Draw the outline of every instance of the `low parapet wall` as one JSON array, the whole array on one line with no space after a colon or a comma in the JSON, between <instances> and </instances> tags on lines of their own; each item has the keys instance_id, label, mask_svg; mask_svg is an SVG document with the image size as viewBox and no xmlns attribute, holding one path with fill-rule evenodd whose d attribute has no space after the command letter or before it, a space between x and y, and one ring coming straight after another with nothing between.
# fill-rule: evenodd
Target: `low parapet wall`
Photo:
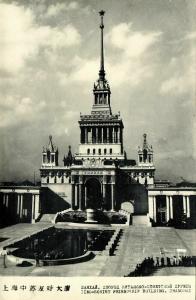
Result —
<instances>
[{"instance_id":1,"label":"low parapet wall","mask_svg":"<svg viewBox=\"0 0 196 300\"><path fill-rule=\"evenodd\" d=\"M93 252L89 251L86 252L86 253L80 256L74 257L73 258L61 259L46 260L40 259L39 261L39 265L42 266L50 266L61 265L72 264L86 261L92 259L94 256ZM7 259L12 262L16 264L21 264L25 262L27 262L35 266L38 264L35 259L23 258L12 255L14 254L9 254L8 256L7 254Z\"/></svg>"}]
</instances>

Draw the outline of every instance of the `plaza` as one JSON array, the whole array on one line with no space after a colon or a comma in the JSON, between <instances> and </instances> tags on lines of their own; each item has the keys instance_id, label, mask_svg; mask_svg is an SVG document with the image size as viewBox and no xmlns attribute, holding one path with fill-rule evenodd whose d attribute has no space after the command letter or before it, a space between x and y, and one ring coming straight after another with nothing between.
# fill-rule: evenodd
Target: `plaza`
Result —
<instances>
[{"instance_id":1,"label":"plaza","mask_svg":"<svg viewBox=\"0 0 196 300\"><path fill-rule=\"evenodd\" d=\"M176 254L177 248L185 251L186 256L196 256L196 229L188 230L169 228L163 228L157 227L153 228L141 227L133 227L121 227L123 230L123 234L119 241L114 254L110 256L104 253L96 253L94 257L88 261L79 263L54 266L42 266L38 267L34 266L18 266L14 263L6 259L6 264L7 268L4 268L3 263L3 257L1 257L0 271L0 275L7 276L92 276L126 276L135 269L136 265L141 262L147 257L161 257L164 250L167 256L172 256ZM0 236L8 239L0 242L0 247L4 247L7 245L34 233L47 228L51 226L51 224L38 224L34 225L18 224L0 230ZM189 275L195 275L195 267L179 267L160 268L151 276ZM69 228L69 225L63 225L63 227ZM106 227L102 226L100 227L103 229ZM75 227L79 229L80 227Z\"/></svg>"}]
</instances>

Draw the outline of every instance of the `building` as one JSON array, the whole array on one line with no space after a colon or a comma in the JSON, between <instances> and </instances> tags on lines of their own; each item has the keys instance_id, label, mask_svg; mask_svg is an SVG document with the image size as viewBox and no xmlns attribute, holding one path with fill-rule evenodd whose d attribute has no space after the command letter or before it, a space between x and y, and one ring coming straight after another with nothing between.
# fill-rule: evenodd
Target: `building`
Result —
<instances>
[{"instance_id":1,"label":"building","mask_svg":"<svg viewBox=\"0 0 196 300\"><path fill-rule=\"evenodd\" d=\"M148 226L157 225L172 225L179 220L188 219L193 226L195 226L196 198L196 187L181 187L173 186L168 182L157 182L154 180L155 176L155 168L153 158L154 154L152 146L148 144L147 135L143 134L143 142L142 146L138 148L138 154L137 161L133 160L127 158L123 141L123 121L119 113L115 115L112 111L111 103L112 103L110 86L106 78L104 63L104 51L103 36L104 26L103 21L104 11L100 11L101 22L100 27L101 46L100 57L100 68L98 76L98 80L94 83L93 92L93 104L90 114L80 114L79 125L80 133L80 137L78 153L72 155L71 148L69 145L68 154L63 158L64 166L59 166L59 152L53 141L52 136L50 136L48 146L43 148L42 157L42 164L40 169L41 183L41 188L29 188L29 192L32 196L29 199L30 204L29 209L30 218L32 222L39 219L42 215L57 215L61 212L71 211L84 212L88 207L104 213L117 213L131 217L131 224ZM3 199L2 205L8 207L6 200L10 192L15 193L16 205L17 209L16 213L20 216L19 221L24 221L24 210L18 197L22 192L10 187L0 187L0 191ZM36 195L40 195L39 200L35 200L34 195L34 190L36 190ZM14 201L10 200L12 207ZM23 213L18 213L21 209Z\"/></svg>"}]
</instances>

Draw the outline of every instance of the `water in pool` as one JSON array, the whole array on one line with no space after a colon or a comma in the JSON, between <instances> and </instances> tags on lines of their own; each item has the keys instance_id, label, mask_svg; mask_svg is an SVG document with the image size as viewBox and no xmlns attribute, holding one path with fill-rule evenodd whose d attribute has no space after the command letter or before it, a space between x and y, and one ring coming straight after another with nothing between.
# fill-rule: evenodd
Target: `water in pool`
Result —
<instances>
[{"instance_id":1,"label":"water in pool","mask_svg":"<svg viewBox=\"0 0 196 300\"><path fill-rule=\"evenodd\" d=\"M86 251L90 250L95 251L99 251L104 250L107 243L115 231L111 230L95 230L69 229L53 228L49 228L49 229L34 235L21 241L15 243L8 247L18 248L12 254L18 257L29 258L35 259L34 258L39 255L39 259L45 259L49 260L56 259L65 259L79 256L83 255Z\"/></svg>"}]
</instances>

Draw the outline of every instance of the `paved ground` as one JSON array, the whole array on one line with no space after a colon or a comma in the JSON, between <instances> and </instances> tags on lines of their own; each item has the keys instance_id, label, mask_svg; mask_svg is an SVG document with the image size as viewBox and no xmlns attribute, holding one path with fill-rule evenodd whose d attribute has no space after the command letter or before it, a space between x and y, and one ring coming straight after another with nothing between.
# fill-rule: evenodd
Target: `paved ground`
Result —
<instances>
[{"instance_id":1,"label":"paved ground","mask_svg":"<svg viewBox=\"0 0 196 300\"><path fill-rule=\"evenodd\" d=\"M69 265L46 267L18 267L7 261L7 268L3 268L3 258L0 259L0 275L39 276L123 276L128 274L135 269L136 264L141 262L145 257L152 256L161 256L161 250L165 252L167 256L176 254L176 249L186 249L186 255L196 255L196 230L182 230L171 228L158 228L136 227L130 226L132 227L124 227L124 233L120 241L114 256L96 255L91 261ZM15 239L20 239L24 236L28 236L52 225L50 224L19 224L5 228L0 230L0 238L5 237L10 237L11 239L1 242L0 247L4 246ZM154 275L154 276L183 275L195 275L195 268L183 267L158 269Z\"/></svg>"}]
</instances>

